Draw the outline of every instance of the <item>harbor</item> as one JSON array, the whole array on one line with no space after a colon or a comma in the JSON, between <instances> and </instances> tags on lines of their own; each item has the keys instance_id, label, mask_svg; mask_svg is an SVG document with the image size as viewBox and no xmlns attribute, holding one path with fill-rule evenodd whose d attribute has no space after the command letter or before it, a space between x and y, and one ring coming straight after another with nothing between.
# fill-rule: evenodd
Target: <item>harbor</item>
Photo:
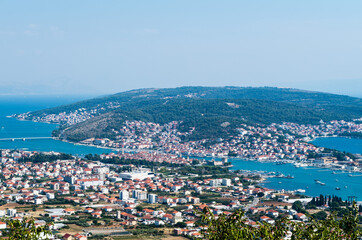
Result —
<instances>
[{"instance_id":1,"label":"harbor","mask_svg":"<svg viewBox=\"0 0 362 240\"><path fill-rule=\"evenodd\" d=\"M271 189L290 191L297 191L301 194L309 196L319 196L320 194L327 195L336 195L346 199L350 196L356 196L358 200L362 200L362 194L360 191L360 184L362 177L360 173L349 173L348 171L334 170L328 168L322 169L314 166L300 167L296 167L292 164L282 164L274 162L266 162L239 160L235 159L231 161L233 170L246 169L255 173L260 174L260 176L266 179L262 184L264 186ZM294 178L287 178L288 175ZM299 190L306 190L304 191L298 191Z\"/></svg>"}]
</instances>

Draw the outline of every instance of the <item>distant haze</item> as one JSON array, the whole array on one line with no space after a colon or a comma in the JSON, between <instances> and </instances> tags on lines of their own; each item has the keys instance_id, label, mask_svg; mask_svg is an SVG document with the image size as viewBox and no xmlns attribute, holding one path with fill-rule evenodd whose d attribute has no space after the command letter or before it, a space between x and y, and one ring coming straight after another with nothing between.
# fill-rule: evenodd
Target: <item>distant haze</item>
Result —
<instances>
[{"instance_id":1,"label":"distant haze","mask_svg":"<svg viewBox=\"0 0 362 240\"><path fill-rule=\"evenodd\" d=\"M87 94L98 95L114 93L137 88L160 88L186 86L264 86L287 87L343 94L362 97L362 25L362 1L353 0L345 2L333 0L319 1L291 1L283 0L233 1L195 0L173 1L124 1L112 0L106 1L86 0L72 1L20 0L20 1L0 1L0 95L15 94Z\"/></svg>"}]
</instances>

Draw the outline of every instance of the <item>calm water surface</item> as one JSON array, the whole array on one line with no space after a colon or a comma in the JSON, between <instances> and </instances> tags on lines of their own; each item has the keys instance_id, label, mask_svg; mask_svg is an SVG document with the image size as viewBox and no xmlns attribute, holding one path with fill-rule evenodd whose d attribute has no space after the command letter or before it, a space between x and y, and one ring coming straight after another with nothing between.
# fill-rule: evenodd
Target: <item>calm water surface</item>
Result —
<instances>
[{"instance_id":1,"label":"calm water surface","mask_svg":"<svg viewBox=\"0 0 362 240\"><path fill-rule=\"evenodd\" d=\"M0 138L15 138L38 137L50 137L52 131L57 128L57 124L37 123L29 121L20 121L13 118L7 118L10 114L20 113L37 110L62 105L89 98L89 96L63 96L59 97L39 96L26 96L22 97L6 96L0 96ZM20 140L10 141L0 141L0 149L17 149L41 151L54 151L67 153L77 155L84 155L90 153L96 154L108 153L112 150L85 146L75 145L51 139L38 139L36 140L28 140L24 141Z\"/></svg>"}]
</instances>

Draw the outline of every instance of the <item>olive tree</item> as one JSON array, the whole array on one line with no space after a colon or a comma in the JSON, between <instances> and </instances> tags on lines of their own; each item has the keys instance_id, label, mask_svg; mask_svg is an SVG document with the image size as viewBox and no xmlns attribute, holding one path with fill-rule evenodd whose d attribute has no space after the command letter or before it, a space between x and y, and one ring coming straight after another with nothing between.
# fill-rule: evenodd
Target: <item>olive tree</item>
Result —
<instances>
[{"instance_id":1,"label":"olive tree","mask_svg":"<svg viewBox=\"0 0 362 240\"><path fill-rule=\"evenodd\" d=\"M7 225L7 229L6 233L7 237L11 240L30 240L47 239L47 236L51 234L51 232L48 227L49 226L37 226L36 227L34 218L24 218L20 220L18 219L4 219Z\"/></svg>"}]
</instances>

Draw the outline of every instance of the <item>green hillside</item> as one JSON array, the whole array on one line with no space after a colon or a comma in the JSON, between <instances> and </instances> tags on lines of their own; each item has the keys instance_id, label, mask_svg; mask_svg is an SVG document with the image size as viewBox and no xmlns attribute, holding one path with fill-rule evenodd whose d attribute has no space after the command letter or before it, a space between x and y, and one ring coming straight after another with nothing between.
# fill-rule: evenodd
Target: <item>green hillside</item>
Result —
<instances>
[{"instance_id":1,"label":"green hillside","mask_svg":"<svg viewBox=\"0 0 362 240\"><path fill-rule=\"evenodd\" d=\"M130 104L136 104L144 101L175 98L211 99L255 99L275 101L322 109L326 107L331 110L337 107L341 110L349 111L352 109L360 112L362 107L362 99L348 96L325 93L307 91L287 88L263 87L254 88L252 87L181 87L177 88L153 89L141 89L123 92L112 95L96 98L58 107L33 112L34 115L57 113L62 112L73 111L80 108L84 108L88 109L96 107L103 107L109 105L118 105L124 107Z\"/></svg>"},{"instance_id":2,"label":"green hillside","mask_svg":"<svg viewBox=\"0 0 362 240\"><path fill-rule=\"evenodd\" d=\"M243 87L181 87L179 88L153 89L142 89L129 91L79 102L72 104L34 112L28 115L29 120L50 114L69 113L79 110L92 112L92 118L80 123L61 126L62 136L70 140L77 141L92 137L106 137L113 138L112 129L119 129L125 120L141 120L146 122L167 123L173 121L183 121L179 130L186 131L195 126L195 132L186 140L194 140L208 138L225 138L234 133L236 127L243 123L253 124L257 123L262 124L289 122L308 124L318 123L321 119L325 121L336 120L349 120L362 117L362 99L347 96L299 90L295 89L263 87L259 88Z\"/></svg>"},{"instance_id":3,"label":"green hillside","mask_svg":"<svg viewBox=\"0 0 362 240\"><path fill-rule=\"evenodd\" d=\"M285 121L299 123L317 123L322 119L326 121L337 119L345 119L351 116L340 113L336 114L328 111L309 108L281 102L252 99L172 99L170 100L155 100L140 102L136 104L130 104L123 108L119 108L113 111L99 116L81 123L73 125L64 132L64 136L70 140L77 141L92 137L107 137L112 138L111 129L119 129L125 120L140 120L146 122L154 122L162 124L174 121L182 121L181 127L180 131L188 131L191 127L195 127L195 132L188 140L197 140L207 138L226 138L242 123L254 124L255 123L263 124L278 123ZM227 127L221 127L224 122L230 123Z\"/></svg>"}]
</instances>

